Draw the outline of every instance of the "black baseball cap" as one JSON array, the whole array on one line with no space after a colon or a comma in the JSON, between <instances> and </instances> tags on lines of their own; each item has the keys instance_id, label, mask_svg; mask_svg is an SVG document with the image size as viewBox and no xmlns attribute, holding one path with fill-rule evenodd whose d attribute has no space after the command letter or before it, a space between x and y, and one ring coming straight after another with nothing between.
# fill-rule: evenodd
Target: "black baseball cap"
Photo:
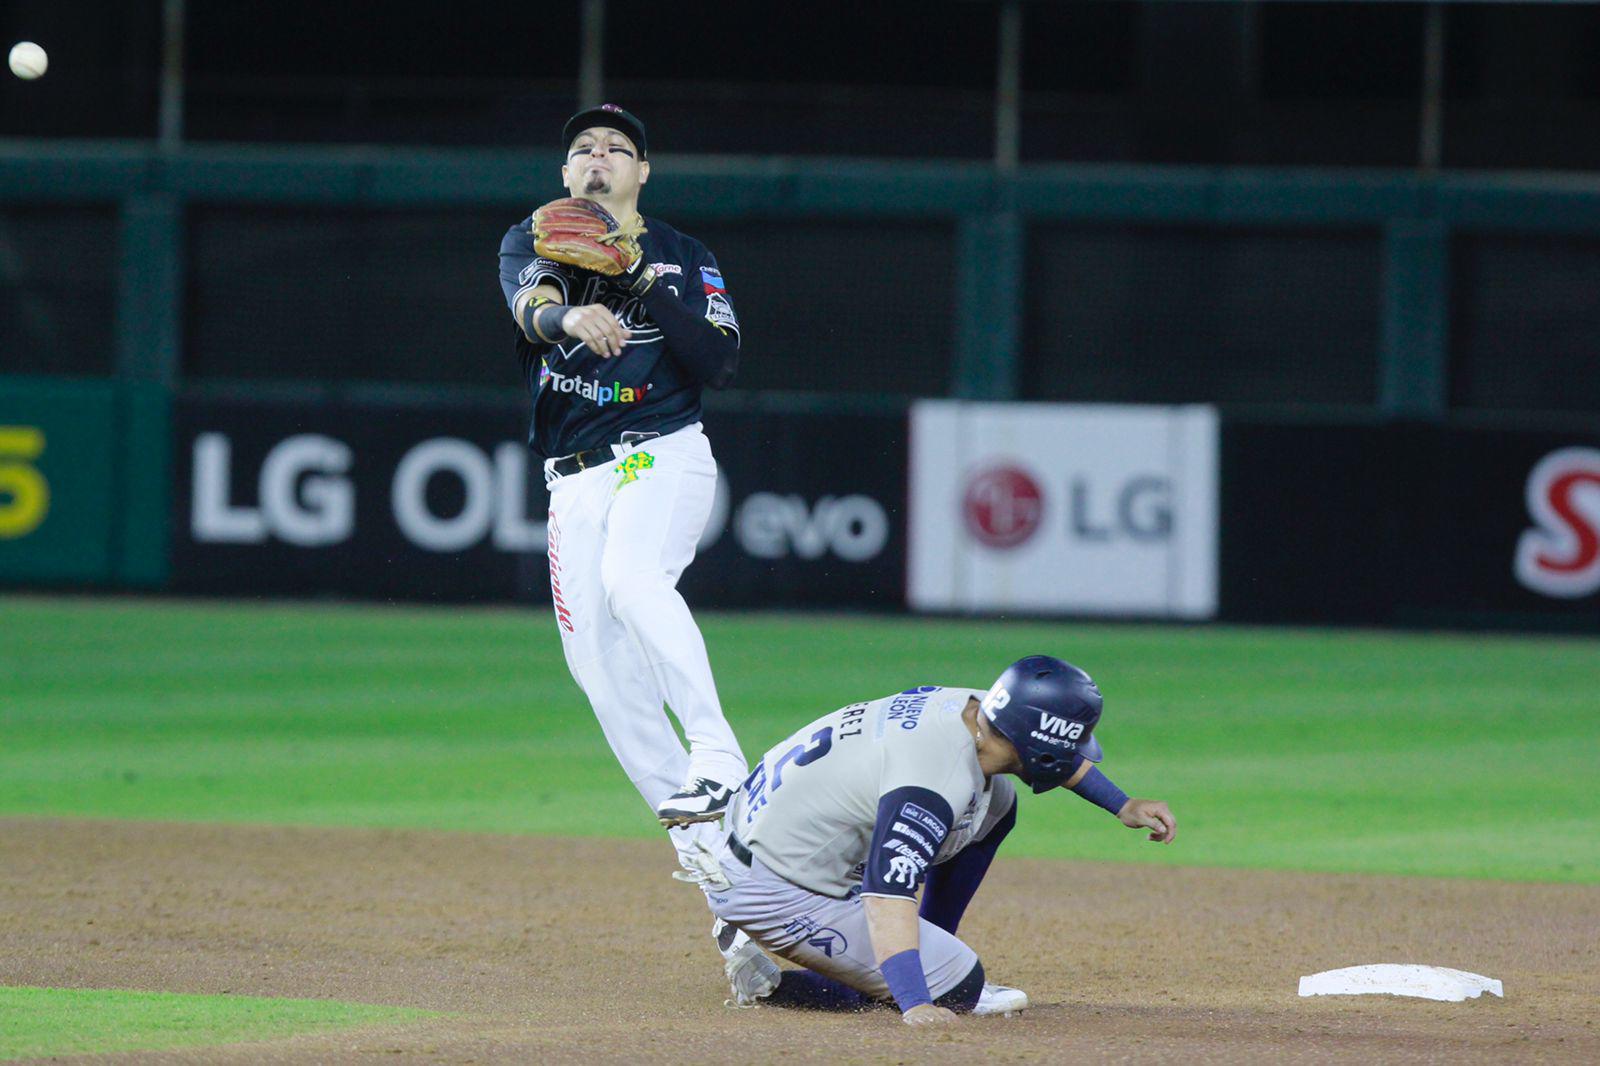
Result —
<instances>
[{"instance_id":1,"label":"black baseball cap","mask_svg":"<svg viewBox=\"0 0 1600 1066\"><path fill-rule=\"evenodd\" d=\"M604 127L616 129L626 134L638 149L642 161L648 154L645 126L637 117L619 106L611 103L606 103L596 107L580 111L567 121L562 132L564 146L569 148L578 134L589 128Z\"/></svg>"}]
</instances>

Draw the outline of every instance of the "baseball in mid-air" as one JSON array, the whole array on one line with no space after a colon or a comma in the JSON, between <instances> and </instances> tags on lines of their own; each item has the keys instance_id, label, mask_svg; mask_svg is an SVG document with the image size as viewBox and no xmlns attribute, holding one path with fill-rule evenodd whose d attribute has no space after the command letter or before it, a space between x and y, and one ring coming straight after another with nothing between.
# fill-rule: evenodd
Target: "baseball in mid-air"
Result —
<instances>
[{"instance_id":1,"label":"baseball in mid-air","mask_svg":"<svg viewBox=\"0 0 1600 1066\"><path fill-rule=\"evenodd\" d=\"M40 45L30 41L22 41L12 47L9 54L9 65L12 72L19 78L26 80L34 80L44 75L48 67L48 55Z\"/></svg>"}]
</instances>

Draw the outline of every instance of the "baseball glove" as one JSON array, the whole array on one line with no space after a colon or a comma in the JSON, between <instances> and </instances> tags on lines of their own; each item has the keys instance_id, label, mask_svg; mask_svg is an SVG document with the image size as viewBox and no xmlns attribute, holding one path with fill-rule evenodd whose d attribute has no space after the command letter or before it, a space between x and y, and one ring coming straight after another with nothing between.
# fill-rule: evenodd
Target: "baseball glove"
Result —
<instances>
[{"instance_id":1,"label":"baseball glove","mask_svg":"<svg viewBox=\"0 0 1600 1066\"><path fill-rule=\"evenodd\" d=\"M569 197L555 200L540 207L533 213L532 224L536 254L547 259L613 277L629 273L643 255L638 238L647 230L637 219L624 228L602 205L589 200Z\"/></svg>"}]
</instances>

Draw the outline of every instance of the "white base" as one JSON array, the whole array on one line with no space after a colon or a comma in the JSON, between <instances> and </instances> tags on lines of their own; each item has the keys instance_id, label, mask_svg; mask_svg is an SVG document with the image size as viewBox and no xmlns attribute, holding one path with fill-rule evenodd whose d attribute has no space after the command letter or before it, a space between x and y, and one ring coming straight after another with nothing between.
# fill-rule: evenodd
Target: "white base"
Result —
<instances>
[{"instance_id":1,"label":"white base","mask_svg":"<svg viewBox=\"0 0 1600 1066\"><path fill-rule=\"evenodd\" d=\"M1383 994L1456 1002L1479 997L1484 991L1503 998L1503 982L1477 974L1449 968L1410 964L1369 964L1328 971L1301 977L1299 984L1299 996Z\"/></svg>"}]
</instances>

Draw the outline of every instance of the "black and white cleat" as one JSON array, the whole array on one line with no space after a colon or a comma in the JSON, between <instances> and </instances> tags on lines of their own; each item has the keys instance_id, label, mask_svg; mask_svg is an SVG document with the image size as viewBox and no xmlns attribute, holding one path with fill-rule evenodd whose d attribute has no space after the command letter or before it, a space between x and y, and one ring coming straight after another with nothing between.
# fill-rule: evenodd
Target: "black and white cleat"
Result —
<instances>
[{"instance_id":1,"label":"black and white cleat","mask_svg":"<svg viewBox=\"0 0 1600 1066\"><path fill-rule=\"evenodd\" d=\"M695 778L658 805L656 811L661 825L668 828L720 819L723 815L733 794L733 789L718 782L703 778Z\"/></svg>"}]
</instances>

